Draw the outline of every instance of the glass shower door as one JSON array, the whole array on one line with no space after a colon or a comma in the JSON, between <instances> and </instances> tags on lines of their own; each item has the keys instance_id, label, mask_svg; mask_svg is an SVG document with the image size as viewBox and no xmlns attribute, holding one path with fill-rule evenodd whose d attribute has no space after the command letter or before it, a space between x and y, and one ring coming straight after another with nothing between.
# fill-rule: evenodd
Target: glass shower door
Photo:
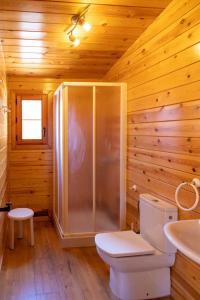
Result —
<instances>
[{"instance_id":1,"label":"glass shower door","mask_svg":"<svg viewBox=\"0 0 200 300\"><path fill-rule=\"evenodd\" d=\"M94 228L93 209L93 87L81 86L69 86L68 89L68 231L71 233L92 232Z\"/></svg>"},{"instance_id":2,"label":"glass shower door","mask_svg":"<svg viewBox=\"0 0 200 300\"><path fill-rule=\"evenodd\" d=\"M56 198L55 205L55 213L57 217L58 222L62 225L63 225L62 215L63 207L63 195L62 191L63 181L63 175L62 164L63 159L62 144L62 99L60 91L59 91L57 95L54 97L56 97L55 104L55 120L56 124L55 129L55 177L55 200Z\"/></svg>"},{"instance_id":3,"label":"glass shower door","mask_svg":"<svg viewBox=\"0 0 200 300\"><path fill-rule=\"evenodd\" d=\"M95 140L96 148L95 155L96 159L95 186L96 193L95 194L96 209L95 218L96 222L95 231L106 231L119 230L120 226L120 96L120 86L96 86L96 142Z\"/></svg>"}]
</instances>

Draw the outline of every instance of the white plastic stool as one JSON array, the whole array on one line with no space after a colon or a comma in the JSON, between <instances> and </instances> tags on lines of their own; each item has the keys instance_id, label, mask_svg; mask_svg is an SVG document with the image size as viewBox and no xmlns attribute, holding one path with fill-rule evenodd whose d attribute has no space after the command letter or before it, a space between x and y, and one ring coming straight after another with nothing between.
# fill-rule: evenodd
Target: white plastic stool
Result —
<instances>
[{"instance_id":1,"label":"white plastic stool","mask_svg":"<svg viewBox=\"0 0 200 300\"><path fill-rule=\"evenodd\" d=\"M10 240L10 249L14 249L14 221L18 221L19 223L19 227L18 238L23 238L23 225L22 221L29 219L30 219L30 242L31 246L34 246L34 236L33 221L33 217L34 213L32 209L26 208L17 208L9 211L8 216L10 220L10 235L11 233Z\"/></svg>"}]
</instances>

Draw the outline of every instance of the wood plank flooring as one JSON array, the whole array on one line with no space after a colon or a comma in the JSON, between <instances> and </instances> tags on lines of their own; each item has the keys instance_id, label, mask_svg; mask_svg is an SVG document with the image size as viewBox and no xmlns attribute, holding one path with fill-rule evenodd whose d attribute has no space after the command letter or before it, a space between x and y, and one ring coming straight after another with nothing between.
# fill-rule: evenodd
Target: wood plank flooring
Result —
<instances>
[{"instance_id":1,"label":"wood plank flooring","mask_svg":"<svg viewBox=\"0 0 200 300\"><path fill-rule=\"evenodd\" d=\"M20 240L16 240L14 252L7 248L5 254L2 269L0 273L0 300L64 300L116 300L109 288L109 271L107 267L102 261L93 247L87 248L82 248L62 249L53 226L50 222L35 222L35 248L30 248L26 239Z\"/></svg>"}]
</instances>

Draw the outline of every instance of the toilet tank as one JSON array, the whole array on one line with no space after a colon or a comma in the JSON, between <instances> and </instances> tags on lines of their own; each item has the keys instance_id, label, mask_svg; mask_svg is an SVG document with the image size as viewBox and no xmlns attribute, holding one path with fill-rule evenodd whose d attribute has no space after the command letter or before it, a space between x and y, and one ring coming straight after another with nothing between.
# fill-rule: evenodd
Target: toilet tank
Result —
<instances>
[{"instance_id":1,"label":"toilet tank","mask_svg":"<svg viewBox=\"0 0 200 300\"><path fill-rule=\"evenodd\" d=\"M175 253L176 249L169 241L165 235L163 228L165 224L169 222L173 222L177 220L177 207L170 204L151 195L147 194L140 194L140 232L144 239L145 239L153 246L159 250L165 253Z\"/></svg>"}]
</instances>

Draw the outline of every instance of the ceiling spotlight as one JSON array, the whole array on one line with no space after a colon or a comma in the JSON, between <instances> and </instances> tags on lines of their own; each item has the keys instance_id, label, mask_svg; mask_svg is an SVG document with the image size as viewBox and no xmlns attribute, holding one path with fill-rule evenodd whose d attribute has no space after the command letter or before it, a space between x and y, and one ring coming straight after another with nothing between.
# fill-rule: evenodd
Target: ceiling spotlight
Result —
<instances>
[{"instance_id":1,"label":"ceiling spotlight","mask_svg":"<svg viewBox=\"0 0 200 300\"><path fill-rule=\"evenodd\" d=\"M74 35L72 31L71 31L69 35L68 36L69 40L72 42L74 42L76 40L76 36Z\"/></svg>"},{"instance_id":2,"label":"ceiling spotlight","mask_svg":"<svg viewBox=\"0 0 200 300\"><path fill-rule=\"evenodd\" d=\"M90 23L86 22L85 21L83 25L82 25L84 30L87 32L91 30L91 26L92 27Z\"/></svg>"},{"instance_id":3,"label":"ceiling spotlight","mask_svg":"<svg viewBox=\"0 0 200 300\"><path fill-rule=\"evenodd\" d=\"M80 43L80 38L79 40L75 34L74 36L74 32L70 32L69 37L69 39L72 43L74 47L77 47Z\"/></svg>"},{"instance_id":4,"label":"ceiling spotlight","mask_svg":"<svg viewBox=\"0 0 200 300\"><path fill-rule=\"evenodd\" d=\"M76 37L78 37L80 35L80 31L79 28L75 27L72 31L72 35Z\"/></svg>"},{"instance_id":5,"label":"ceiling spotlight","mask_svg":"<svg viewBox=\"0 0 200 300\"><path fill-rule=\"evenodd\" d=\"M91 24L85 21L85 16L83 16L79 18L78 23L84 30L84 31L88 31L86 32L90 31L92 26L91 25Z\"/></svg>"},{"instance_id":6,"label":"ceiling spotlight","mask_svg":"<svg viewBox=\"0 0 200 300\"><path fill-rule=\"evenodd\" d=\"M78 22L80 17L77 13L75 16L74 14L71 18L71 22L73 25L77 25Z\"/></svg>"},{"instance_id":7,"label":"ceiling spotlight","mask_svg":"<svg viewBox=\"0 0 200 300\"><path fill-rule=\"evenodd\" d=\"M76 38L72 43L74 47L76 47L80 45L80 39Z\"/></svg>"}]
</instances>

